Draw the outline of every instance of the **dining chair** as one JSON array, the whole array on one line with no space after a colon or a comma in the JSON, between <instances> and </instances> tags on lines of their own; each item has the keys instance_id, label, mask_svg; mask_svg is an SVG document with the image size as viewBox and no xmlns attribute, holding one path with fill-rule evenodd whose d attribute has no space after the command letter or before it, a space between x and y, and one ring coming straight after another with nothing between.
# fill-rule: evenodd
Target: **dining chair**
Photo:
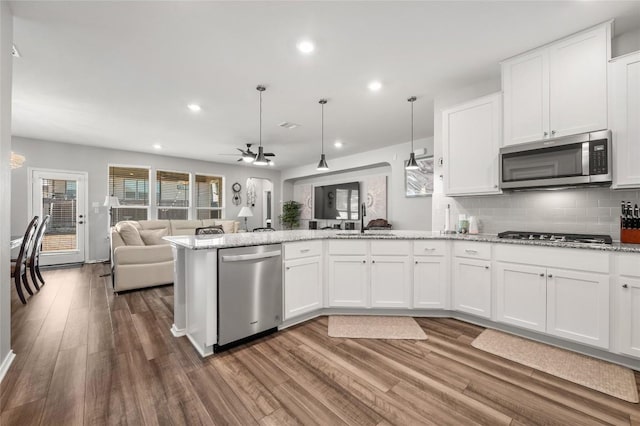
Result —
<instances>
[{"instance_id":1,"label":"dining chair","mask_svg":"<svg viewBox=\"0 0 640 426\"><path fill-rule=\"evenodd\" d=\"M14 278L15 285L18 296L23 304L27 303L22 290L23 285L29 294L33 296L33 292L30 288L27 282L26 272L27 266L27 260L30 246L33 242L34 235L36 230L39 218L36 215L31 221L26 229L19 253L15 261L11 263L11 278Z\"/></svg>"},{"instance_id":2,"label":"dining chair","mask_svg":"<svg viewBox=\"0 0 640 426\"><path fill-rule=\"evenodd\" d=\"M31 280L38 291L40 288L37 281L40 281L42 286L46 283L45 282L40 271L39 262L43 239L46 231L47 225L50 220L50 215L46 215L38 227L34 239L34 243L31 248L31 255L27 263L30 271Z\"/></svg>"}]
</instances>

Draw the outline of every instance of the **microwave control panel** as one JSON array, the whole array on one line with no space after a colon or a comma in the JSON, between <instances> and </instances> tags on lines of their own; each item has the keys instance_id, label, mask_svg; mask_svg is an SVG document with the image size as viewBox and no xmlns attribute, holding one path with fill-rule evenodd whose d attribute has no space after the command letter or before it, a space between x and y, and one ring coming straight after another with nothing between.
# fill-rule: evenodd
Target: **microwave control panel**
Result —
<instances>
[{"instance_id":1,"label":"microwave control panel","mask_svg":"<svg viewBox=\"0 0 640 426\"><path fill-rule=\"evenodd\" d=\"M608 161L607 140L598 140L596 141L591 141L589 149L589 169L590 175L608 174Z\"/></svg>"}]
</instances>

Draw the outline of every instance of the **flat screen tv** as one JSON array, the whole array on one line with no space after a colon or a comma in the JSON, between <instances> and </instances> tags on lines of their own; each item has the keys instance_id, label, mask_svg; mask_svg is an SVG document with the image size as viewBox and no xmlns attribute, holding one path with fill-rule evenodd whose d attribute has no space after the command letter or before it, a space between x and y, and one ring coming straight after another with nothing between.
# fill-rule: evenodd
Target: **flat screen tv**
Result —
<instances>
[{"instance_id":1,"label":"flat screen tv","mask_svg":"<svg viewBox=\"0 0 640 426\"><path fill-rule=\"evenodd\" d=\"M359 220L360 190L360 182L351 182L338 184L321 186L316 186L314 193L314 219L320 219L347 220Z\"/></svg>"}]
</instances>

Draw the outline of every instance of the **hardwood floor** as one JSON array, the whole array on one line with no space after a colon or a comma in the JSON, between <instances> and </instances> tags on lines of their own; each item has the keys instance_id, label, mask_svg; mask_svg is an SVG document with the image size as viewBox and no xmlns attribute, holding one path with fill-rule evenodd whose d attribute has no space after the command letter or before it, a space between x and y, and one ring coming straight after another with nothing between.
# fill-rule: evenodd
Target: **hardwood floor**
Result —
<instances>
[{"instance_id":1,"label":"hardwood floor","mask_svg":"<svg viewBox=\"0 0 640 426\"><path fill-rule=\"evenodd\" d=\"M149 289L115 296L110 289L110 278L100 278L104 265L87 265L81 268L45 271L46 286L24 306L14 299L12 316L13 346L17 356L2 384L0 425L148 424L261 425L317 424L322 425L354 424L361 425L456 425L479 424L498 425L551 424L564 425L611 424L621 425L640 424L640 405L627 403L475 349L469 345L483 328L450 319L416 319L428 336L427 341L355 340L326 337L327 318L319 318L225 353L201 360L186 338L174 338L171 334L173 291L171 286Z\"/></svg>"}]
</instances>

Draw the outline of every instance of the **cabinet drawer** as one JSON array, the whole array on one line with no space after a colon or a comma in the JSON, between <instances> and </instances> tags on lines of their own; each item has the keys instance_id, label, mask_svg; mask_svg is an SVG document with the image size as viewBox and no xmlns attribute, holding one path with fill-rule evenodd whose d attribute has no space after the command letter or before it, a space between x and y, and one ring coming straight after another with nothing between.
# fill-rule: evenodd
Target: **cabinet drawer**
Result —
<instances>
[{"instance_id":1,"label":"cabinet drawer","mask_svg":"<svg viewBox=\"0 0 640 426\"><path fill-rule=\"evenodd\" d=\"M421 241L418 240L414 242L414 255L435 256L444 256L446 253L446 241L431 240L427 240Z\"/></svg>"},{"instance_id":2,"label":"cabinet drawer","mask_svg":"<svg viewBox=\"0 0 640 426\"><path fill-rule=\"evenodd\" d=\"M301 242L287 243L285 245L285 253L284 257L286 261L287 260L316 256L320 256L322 252L322 241L305 241Z\"/></svg>"},{"instance_id":3,"label":"cabinet drawer","mask_svg":"<svg viewBox=\"0 0 640 426\"><path fill-rule=\"evenodd\" d=\"M371 255L410 255L410 246L409 241L371 241Z\"/></svg>"},{"instance_id":4,"label":"cabinet drawer","mask_svg":"<svg viewBox=\"0 0 640 426\"><path fill-rule=\"evenodd\" d=\"M329 241L329 253L332 254L357 255L367 255L367 241Z\"/></svg>"},{"instance_id":5,"label":"cabinet drawer","mask_svg":"<svg viewBox=\"0 0 640 426\"><path fill-rule=\"evenodd\" d=\"M455 242L455 256L458 257L476 258L481 259L487 259L487 260L491 258L491 248L490 244L485 243L463 242Z\"/></svg>"},{"instance_id":6,"label":"cabinet drawer","mask_svg":"<svg viewBox=\"0 0 640 426\"><path fill-rule=\"evenodd\" d=\"M618 269L620 275L640 277L640 253L636 254L618 254Z\"/></svg>"}]
</instances>

